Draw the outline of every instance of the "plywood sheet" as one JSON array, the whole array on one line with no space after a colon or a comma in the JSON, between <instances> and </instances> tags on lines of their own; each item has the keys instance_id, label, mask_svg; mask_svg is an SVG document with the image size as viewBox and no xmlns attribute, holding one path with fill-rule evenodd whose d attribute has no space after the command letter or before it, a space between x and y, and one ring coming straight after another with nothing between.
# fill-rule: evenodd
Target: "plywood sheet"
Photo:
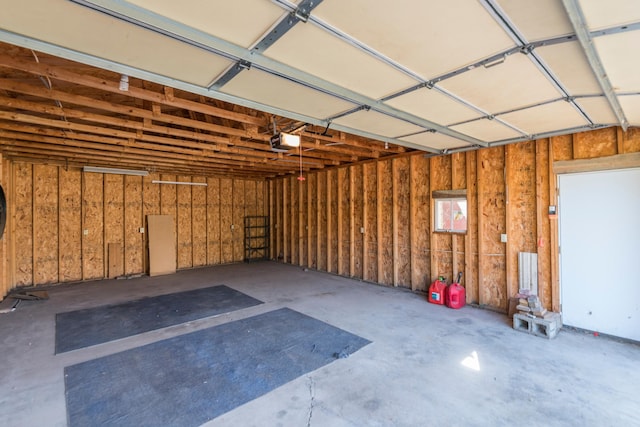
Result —
<instances>
[{"instance_id":1,"label":"plywood sheet","mask_svg":"<svg viewBox=\"0 0 640 427\"><path fill-rule=\"evenodd\" d=\"M192 267L193 256L192 249L192 186L186 185L176 185L177 197L177 239L178 243L177 250L177 268L180 269ZM178 182L191 182L190 177L182 176L177 177Z\"/></svg>"},{"instance_id":2,"label":"plywood sheet","mask_svg":"<svg viewBox=\"0 0 640 427\"><path fill-rule=\"evenodd\" d=\"M396 255L394 260L395 276L395 285L400 287L411 288L411 219L410 211L411 207L410 202L410 163L409 158L404 157L392 160L394 195L394 223Z\"/></svg>"},{"instance_id":3,"label":"plywood sheet","mask_svg":"<svg viewBox=\"0 0 640 427\"><path fill-rule=\"evenodd\" d=\"M386 285L393 285L393 264L395 261L393 258L393 183L392 166L391 161L382 161L378 163L377 184L378 191L377 196L378 218L377 216L378 230L378 283Z\"/></svg>"},{"instance_id":4,"label":"plywood sheet","mask_svg":"<svg viewBox=\"0 0 640 427\"><path fill-rule=\"evenodd\" d=\"M318 216L318 173L307 174L307 188L308 210L307 216L308 232L308 264L310 268L318 268Z\"/></svg>"},{"instance_id":5,"label":"plywood sheet","mask_svg":"<svg viewBox=\"0 0 640 427\"><path fill-rule=\"evenodd\" d=\"M279 39L276 43L265 51L265 55L283 63L306 72L343 87L350 89L374 99L378 99L419 83L407 75L315 25L296 25ZM367 78L362 78L362 70L366 70ZM308 48L313 45L313 49Z\"/></svg>"},{"instance_id":6,"label":"plywood sheet","mask_svg":"<svg viewBox=\"0 0 640 427\"><path fill-rule=\"evenodd\" d=\"M125 176L125 208L124 251L124 275L143 273L143 254L144 234L140 233L140 228L144 227L142 207L142 177L130 176Z\"/></svg>"},{"instance_id":7,"label":"plywood sheet","mask_svg":"<svg viewBox=\"0 0 640 427\"><path fill-rule=\"evenodd\" d=\"M228 263L232 262L234 258L233 245L233 232L232 227L234 218L233 217L233 180L226 178L220 178L220 229L221 259L221 263Z\"/></svg>"},{"instance_id":8,"label":"plywood sheet","mask_svg":"<svg viewBox=\"0 0 640 427\"><path fill-rule=\"evenodd\" d=\"M466 298L468 303L479 303L478 264L478 202L477 191L478 187L477 176L477 151L465 152L467 169L466 173L467 185L468 229L465 242L465 253L466 267L463 281L466 291Z\"/></svg>"},{"instance_id":9,"label":"plywood sheet","mask_svg":"<svg viewBox=\"0 0 640 427\"><path fill-rule=\"evenodd\" d=\"M575 100L576 103L594 123L609 124L613 124L617 123L617 119L607 100L604 96L596 96L598 97L580 98ZM630 122L640 124L640 108L637 110L638 114L634 116L633 121L628 114L633 110L623 106L623 108L627 117ZM625 97L619 97L619 101L625 99Z\"/></svg>"},{"instance_id":10,"label":"plywood sheet","mask_svg":"<svg viewBox=\"0 0 640 427\"><path fill-rule=\"evenodd\" d=\"M640 66L640 58L634 55L629 55L629 46L638 46L640 43L640 31L632 31L593 38L593 43L604 66L609 79L616 92L637 92L640 87L640 77L636 71ZM636 17L638 8L636 3Z\"/></svg>"},{"instance_id":11,"label":"plywood sheet","mask_svg":"<svg viewBox=\"0 0 640 427\"><path fill-rule=\"evenodd\" d=\"M176 273L176 243L174 219L171 215L147 215L149 246L149 258L150 266L149 275L153 276Z\"/></svg>"},{"instance_id":12,"label":"plywood sheet","mask_svg":"<svg viewBox=\"0 0 640 427\"><path fill-rule=\"evenodd\" d=\"M554 75L558 78L561 84L573 95L587 95L599 93L602 91L592 71L585 54L578 41L538 47L535 51L553 71ZM532 4L533 7L537 6Z\"/></svg>"},{"instance_id":13,"label":"plywood sheet","mask_svg":"<svg viewBox=\"0 0 640 427\"><path fill-rule=\"evenodd\" d=\"M39 165L34 165L33 191L34 197L34 243L33 247L34 253L34 284L45 284L58 282L58 271L59 267L58 246L59 232L58 223L59 219L58 212L58 170L57 166Z\"/></svg>"},{"instance_id":14,"label":"plywood sheet","mask_svg":"<svg viewBox=\"0 0 640 427\"><path fill-rule=\"evenodd\" d=\"M376 282L378 274L378 267L377 263L378 257L377 203L377 163L367 163L363 165L364 217L364 244L366 248L364 252L364 271L363 269L364 280Z\"/></svg>"},{"instance_id":15,"label":"plywood sheet","mask_svg":"<svg viewBox=\"0 0 640 427\"><path fill-rule=\"evenodd\" d=\"M640 152L640 129L634 128L629 128L623 138L622 142L623 146L623 152L625 153Z\"/></svg>"},{"instance_id":16,"label":"plywood sheet","mask_svg":"<svg viewBox=\"0 0 640 427\"><path fill-rule=\"evenodd\" d=\"M339 208L338 199L338 194L339 190L337 177L338 173L336 169L327 171L328 181L327 180L328 203L329 210L327 223L328 237L327 242L329 254L328 259L328 271L334 273L338 273L338 246L339 242L338 223L338 212Z\"/></svg>"},{"instance_id":17,"label":"plywood sheet","mask_svg":"<svg viewBox=\"0 0 640 427\"><path fill-rule=\"evenodd\" d=\"M123 246L119 243L109 243L107 252L108 256L107 278L115 278L124 274L123 251Z\"/></svg>"},{"instance_id":18,"label":"plywood sheet","mask_svg":"<svg viewBox=\"0 0 640 427\"><path fill-rule=\"evenodd\" d=\"M288 220L289 226L287 230L290 241L290 245L291 263L295 265L299 265L299 252L300 248L299 229L299 216L300 212L298 183L294 176L287 177L287 184L289 191L288 197L290 198L290 214Z\"/></svg>"},{"instance_id":19,"label":"plywood sheet","mask_svg":"<svg viewBox=\"0 0 640 427\"><path fill-rule=\"evenodd\" d=\"M618 0L614 2L603 2L595 0L589 0L585 1L581 1L580 4L586 19L587 26L591 30L610 27L618 25L640 21L640 13L637 2L633 0Z\"/></svg>"},{"instance_id":20,"label":"plywood sheet","mask_svg":"<svg viewBox=\"0 0 640 427\"><path fill-rule=\"evenodd\" d=\"M302 181L298 180L294 189L294 191L298 191L299 209L298 220L299 248L299 265L304 266L308 266L308 221L307 212L308 214L308 206L307 193L308 181Z\"/></svg>"},{"instance_id":21,"label":"plywood sheet","mask_svg":"<svg viewBox=\"0 0 640 427\"><path fill-rule=\"evenodd\" d=\"M206 202L207 198L207 187L203 186L192 186L192 264L194 267L207 265L207 206ZM193 182L206 183L206 178L200 177L193 177Z\"/></svg>"},{"instance_id":22,"label":"plywood sheet","mask_svg":"<svg viewBox=\"0 0 640 427\"><path fill-rule=\"evenodd\" d=\"M349 275L350 269L350 218L351 214L350 203L350 187L349 170L346 168L341 168L337 170L338 178L338 214L337 218L338 232L338 274L343 275Z\"/></svg>"},{"instance_id":23,"label":"plywood sheet","mask_svg":"<svg viewBox=\"0 0 640 427\"><path fill-rule=\"evenodd\" d=\"M573 137L573 151L574 159L581 159L594 158L614 155L617 154L617 133L615 128L609 128L605 129L601 129L596 132L588 132L575 134Z\"/></svg>"},{"instance_id":24,"label":"plywood sheet","mask_svg":"<svg viewBox=\"0 0 640 427\"><path fill-rule=\"evenodd\" d=\"M363 210L364 206L363 181L363 165L351 166L349 172L350 180L351 220L351 234L353 238L351 251L352 255L350 261L350 275L357 278L363 279L363 263L364 235L361 231L364 226Z\"/></svg>"},{"instance_id":25,"label":"plywood sheet","mask_svg":"<svg viewBox=\"0 0 640 427\"><path fill-rule=\"evenodd\" d=\"M422 291L426 291L430 283L430 235L431 225L430 221L431 201L429 191L429 160L423 156L414 156L410 157L411 177L410 183L411 217L411 286L413 290Z\"/></svg>"},{"instance_id":26,"label":"plywood sheet","mask_svg":"<svg viewBox=\"0 0 640 427\"><path fill-rule=\"evenodd\" d=\"M14 226L15 256L15 272L14 274L16 286L25 286L33 284L33 170L33 165L24 163L15 163L15 170L14 180L15 190L14 209L15 215L13 221Z\"/></svg>"},{"instance_id":27,"label":"plywood sheet","mask_svg":"<svg viewBox=\"0 0 640 427\"><path fill-rule=\"evenodd\" d=\"M326 171L317 173L317 236L318 240L317 261L317 268L320 270L328 271L327 248L328 225L327 220L328 203L327 184L328 175Z\"/></svg>"},{"instance_id":28,"label":"plywood sheet","mask_svg":"<svg viewBox=\"0 0 640 427\"><path fill-rule=\"evenodd\" d=\"M148 233L146 221L147 215L155 215L160 214L160 186L152 183L152 180L156 180L160 179L158 174L152 173L148 176L142 178L142 225L140 225L146 229L142 237L143 241L143 260L142 271L145 272L149 271L148 248Z\"/></svg>"},{"instance_id":29,"label":"plywood sheet","mask_svg":"<svg viewBox=\"0 0 640 427\"><path fill-rule=\"evenodd\" d=\"M241 73L224 86L220 91L233 95L249 99L289 111L307 115L313 117L323 119L353 108L355 105L330 96L306 87L255 69L251 69Z\"/></svg>"},{"instance_id":30,"label":"plywood sheet","mask_svg":"<svg viewBox=\"0 0 640 427\"><path fill-rule=\"evenodd\" d=\"M367 0L344 2L323 2L314 10L314 14L324 20L388 57L403 64L428 79L457 68L510 47L514 44L506 34L479 3L460 0L441 2L418 2L407 0L388 2L377 2L373 5ZM424 40L437 41L439 48L424 52ZM453 21L461 36L450 37L450 26ZM471 43L467 41L482 39L483 43ZM420 29L419 36L416 35L416 29ZM384 28L384 38L380 35Z\"/></svg>"},{"instance_id":31,"label":"plywood sheet","mask_svg":"<svg viewBox=\"0 0 640 427\"><path fill-rule=\"evenodd\" d=\"M221 196L220 179L211 177L207 179L208 186L206 187L207 191L207 210L206 214L207 224L207 234L208 238L207 247L207 264L211 265L220 264L221 262Z\"/></svg>"},{"instance_id":32,"label":"plywood sheet","mask_svg":"<svg viewBox=\"0 0 640 427\"><path fill-rule=\"evenodd\" d=\"M82 178L83 182L82 201L83 199L82 216L82 225L83 229L82 244L83 252L82 256L83 268L83 275L84 279L95 279L105 277L105 270L104 265L107 260L104 242L104 175L95 173L83 173Z\"/></svg>"},{"instance_id":33,"label":"plywood sheet","mask_svg":"<svg viewBox=\"0 0 640 427\"><path fill-rule=\"evenodd\" d=\"M562 136L557 136L550 138L552 146L553 157L553 161L564 160L568 160L573 159L573 152L572 135L564 135Z\"/></svg>"},{"instance_id":34,"label":"plywood sheet","mask_svg":"<svg viewBox=\"0 0 640 427\"><path fill-rule=\"evenodd\" d=\"M245 205L245 180L234 179L233 182L233 194L232 201L233 217L232 221L233 227L232 233L233 245L233 262L239 262L244 260L244 227Z\"/></svg>"},{"instance_id":35,"label":"plywood sheet","mask_svg":"<svg viewBox=\"0 0 640 427\"><path fill-rule=\"evenodd\" d=\"M104 174L104 219L105 251L108 255L107 248L108 244L113 243L124 245L124 175ZM108 272L107 265L105 265L105 276Z\"/></svg>"},{"instance_id":36,"label":"plywood sheet","mask_svg":"<svg viewBox=\"0 0 640 427\"><path fill-rule=\"evenodd\" d=\"M640 96L622 96L618 97L621 105L630 124L634 126L640 126Z\"/></svg>"},{"instance_id":37,"label":"plywood sheet","mask_svg":"<svg viewBox=\"0 0 640 427\"><path fill-rule=\"evenodd\" d=\"M538 294L541 300L543 307L550 309L552 305L551 256L550 221L548 214L548 206L552 203L550 202L549 157L549 142L547 139L536 141L536 174L537 224L537 240L536 244L538 264Z\"/></svg>"},{"instance_id":38,"label":"plywood sheet","mask_svg":"<svg viewBox=\"0 0 640 427\"><path fill-rule=\"evenodd\" d=\"M59 248L60 252L59 269L59 281L63 282L72 281L78 281L82 279L82 270L81 199L81 172L78 170L66 170L60 167L59 172L59 189L60 193L59 198L59 236Z\"/></svg>"}]
</instances>

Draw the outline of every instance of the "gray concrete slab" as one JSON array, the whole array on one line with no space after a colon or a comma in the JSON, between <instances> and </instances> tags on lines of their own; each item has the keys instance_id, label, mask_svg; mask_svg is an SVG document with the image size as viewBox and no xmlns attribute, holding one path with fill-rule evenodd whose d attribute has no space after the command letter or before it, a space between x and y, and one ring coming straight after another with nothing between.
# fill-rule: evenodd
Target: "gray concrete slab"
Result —
<instances>
[{"instance_id":1,"label":"gray concrete slab","mask_svg":"<svg viewBox=\"0 0 640 427\"><path fill-rule=\"evenodd\" d=\"M532 426L640 426L640 346L564 329L552 341L515 331L506 315L467 306L457 311L429 304L423 296L404 290L379 286L269 261L181 271L176 275L62 285L50 289L48 301L22 302L13 313L0 314L0 424L8 426L65 426L66 420L63 367L174 336L287 306L370 340L370 344L348 358L337 360L209 422L207 426L509 426L518 424ZM215 317L199 320L57 355L53 354L55 313L132 300L141 297L214 285L222 283L266 302L261 305Z\"/></svg>"}]
</instances>

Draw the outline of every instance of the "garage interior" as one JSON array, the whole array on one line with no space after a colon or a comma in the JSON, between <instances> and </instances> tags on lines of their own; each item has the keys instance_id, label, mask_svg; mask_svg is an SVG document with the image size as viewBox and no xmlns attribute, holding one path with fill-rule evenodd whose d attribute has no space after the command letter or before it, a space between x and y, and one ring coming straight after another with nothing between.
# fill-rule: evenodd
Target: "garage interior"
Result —
<instances>
[{"instance_id":1,"label":"garage interior","mask_svg":"<svg viewBox=\"0 0 640 427\"><path fill-rule=\"evenodd\" d=\"M528 3L510 0L401 1L253 0L211 3L132 0L32 0L4 4L0 22L0 182L6 199L0 253L0 323L4 368L0 400L6 425L425 425L512 425L515 419L528 419L534 425L640 425L638 381L640 242L640 79L631 47L640 43L640 9L634 1L550 0ZM526 277L533 278L541 305L550 312L562 313L564 329L550 341L514 330L508 312ZM140 330L114 327L118 336L65 348L61 337L86 332L83 315L103 310L96 333L105 333L115 309L146 314L165 297L182 308L165 307L166 325L145 317ZM450 283L461 272L467 306L456 311L426 302L430 284L441 275ZM199 292L227 292L217 302L241 301L247 304L194 314ZM448 201L457 204L447 223L439 214ZM15 294L43 295L47 300L15 299ZM299 136L299 146L286 146L286 135ZM254 332L243 342L237 331Z\"/></svg>"}]
</instances>

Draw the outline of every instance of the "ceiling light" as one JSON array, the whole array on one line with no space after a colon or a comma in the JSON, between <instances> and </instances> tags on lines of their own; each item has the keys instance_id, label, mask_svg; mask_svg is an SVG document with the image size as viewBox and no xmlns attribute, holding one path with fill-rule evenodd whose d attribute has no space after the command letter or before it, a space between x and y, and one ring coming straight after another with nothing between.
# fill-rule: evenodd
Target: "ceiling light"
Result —
<instances>
[{"instance_id":1,"label":"ceiling light","mask_svg":"<svg viewBox=\"0 0 640 427\"><path fill-rule=\"evenodd\" d=\"M292 148L300 146L300 135L296 135L284 133L278 133L280 134L273 135L270 139L270 143L272 151L279 152L286 152Z\"/></svg>"},{"instance_id":2,"label":"ceiling light","mask_svg":"<svg viewBox=\"0 0 640 427\"><path fill-rule=\"evenodd\" d=\"M202 186L208 186L208 184L203 182L190 182L170 181L156 180L152 180L153 185L154 184L168 184L181 185Z\"/></svg>"},{"instance_id":3,"label":"ceiling light","mask_svg":"<svg viewBox=\"0 0 640 427\"><path fill-rule=\"evenodd\" d=\"M119 84L119 90L122 91L128 91L129 89L129 77L126 75L122 74L121 77Z\"/></svg>"},{"instance_id":4,"label":"ceiling light","mask_svg":"<svg viewBox=\"0 0 640 427\"><path fill-rule=\"evenodd\" d=\"M83 169L84 172L88 172L108 174L128 175L137 176L148 176L148 171L144 170L118 169L120 168L95 167L93 166L84 166Z\"/></svg>"}]
</instances>

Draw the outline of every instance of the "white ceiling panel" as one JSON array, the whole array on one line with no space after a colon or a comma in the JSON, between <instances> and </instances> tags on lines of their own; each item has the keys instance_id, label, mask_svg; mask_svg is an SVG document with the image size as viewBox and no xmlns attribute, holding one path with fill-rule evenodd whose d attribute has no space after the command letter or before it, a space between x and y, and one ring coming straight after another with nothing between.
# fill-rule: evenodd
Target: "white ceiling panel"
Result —
<instances>
[{"instance_id":1,"label":"white ceiling panel","mask_svg":"<svg viewBox=\"0 0 640 427\"><path fill-rule=\"evenodd\" d=\"M32 0L28 2L8 2L2 6L3 10L0 16L0 28L37 39L44 40L56 45L77 51L91 54L98 57L205 87L215 76L231 65L230 61L216 55L113 18L67 1L57 2L54 8L48 0ZM47 10L43 15L42 10Z\"/></svg>"},{"instance_id":2,"label":"white ceiling panel","mask_svg":"<svg viewBox=\"0 0 640 427\"><path fill-rule=\"evenodd\" d=\"M569 34L574 32L572 25L566 14L561 1L557 0L539 0L533 1L511 0L498 0L499 5L505 12L512 22L529 42L546 39Z\"/></svg>"},{"instance_id":3,"label":"white ceiling panel","mask_svg":"<svg viewBox=\"0 0 640 427\"><path fill-rule=\"evenodd\" d=\"M490 113L497 113L558 98L562 95L555 88L530 60L525 54L516 53L507 57L504 63L493 66L489 68L479 67L451 78L439 83L440 86Z\"/></svg>"},{"instance_id":4,"label":"white ceiling panel","mask_svg":"<svg viewBox=\"0 0 640 427\"><path fill-rule=\"evenodd\" d=\"M587 25L590 30L601 29L640 21L640 7L637 0L581 0L579 2L586 20Z\"/></svg>"},{"instance_id":5,"label":"white ceiling panel","mask_svg":"<svg viewBox=\"0 0 640 427\"><path fill-rule=\"evenodd\" d=\"M431 89L423 88L389 100L386 103L396 108L406 111L415 115L442 125L446 125L476 118L482 115L478 112L470 108L435 89Z\"/></svg>"},{"instance_id":6,"label":"white ceiling panel","mask_svg":"<svg viewBox=\"0 0 640 427\"><path fill-rule=\"evenodd\" d=\"M580 98L575 100L576 104L583 110L594 123L605 124L617 124L617 119L607 100L603 95L598 97Z\"/></svg>"},{"instance_id":7,"label":"white ceiling panel","mask_svg":"<svg viewBox=\"0 0 640 427\"><path fill-rule=\"evenodd\" d=\"M623 96L619 97L620 103L631 126L640 126L640 95L635 95L633 96Z\"/></svg>"},{"instance_id":8,"label":"white ceiling panel","mask_svg":"<svg viewBox=\"0 0 640 427\"><path fill-rule=\"evenodd\" d=\"M327 32L313 25L300 23L289 31L273 45L265 51L265 55L291 66L341 86L363 94L374 99L378 99L419 83L404 73L362 51L340 39L333 37Z\"/></svg>"},{"instance_id":9,"label":"white ceiling panel","mask_svg":"<svg viewBox=\"0 0 640 427\"><path fill-rule=\"evenodd\" d=\"M255 69L250 69L242 72L228 83L222 87L221 92L247 99L296 113L302 114L316 118L322 119L353 108L353 104L347 102L292 82Z\"/></svg>"},{"instance_id":10,"label":"white ceiling panel","mask_svg":"<svg viewBox=\"0 0 640 427\"><path fill-rule=\"evenodd\" d=\"M486 142L496 141L523 136L520 133L495 120L482 119L451 127L451 129Z\"/></svg>"},{"instance_id":11,"label":"white ceiling panel","mask_svg":"<svg viewBox=\"0 0 640 427\"><path fill-rule=\"evenodd\" d=\"M427 80L507 49L513 46L513 42L478 1L461 0L433 1L398 0L394 1L374 0L325 0L312 12L315 16L395 61L401 63Z\"/></svg>"},{"instance_id":12,"label":"white ceiling panel","mask_svg":"<svg viewBox=\"0 0 640 427\"><path fill-rule=\"evenodd\" d=\"M593 41L612 85L616 92L633 92L640 91L640 56L634 53L634 47L640 46L640 31L634 31L632 32L614 34L595 38Z\"/></svg>"},{"instance_id":13,"label":"white ceiling panel","mask_svg":"<svg viewBox=\"0 0 640 427\"><path fill-rule=\"evenodd\" d=\"M423 128L405 121L393 118L384 114L373 111L363 110L334 120L333 123L359 130L382 135L386 137L395 137L421 131Z\"/></svg>"},{"instance_id":14,"label":"white ceiling panel","mask_svg":"<svg viewBox=\"0 0 640 427\"><path fill-rule=\"evenodd\" d=\"M429 148L438 149L438 150L468 147L470 144L465 141L454 138L443 134L431 132L425 132L401 138L401 140Z\"/></svg>"},{"instance_id":15,"label":"white ceiling panel","mask_svg":"<svg viewBox=\"0 0 640 427\"><path fill-rule=\"evenodd\" d=\"M260 0L247 0L221 1L210 2L198 0L128 0L128 2L209 34L216 36L243 47L248 48L256 42L285 14L284 10L271 2Z\"/></svg>"},{"instance_id":16,"label":"white ceiling panel","mask_svg":"<svg viewBox=\"0 0 640 427\"><path fill-rule=\"evenodd\" d=\"M594 94L602 92L600 86L596 78L591 69L583 50L578 42L570 42L566 43L539 47L535 51L551 68L556 76L568 92L573 96Z\"/></svg>"},{"instance_id":17,"label":"white ceiling panel","mask_svg":"<svg viewBox=\"0 0 640 427\"><path fill-rule=\"evenodd\" d=\"M529 134L536 134L548 132L560 129L567 129L587 125L588 123L580 113L568 102L564 100L506 114L500 115L499 118Z\"/></svg>"}]
</instances>

